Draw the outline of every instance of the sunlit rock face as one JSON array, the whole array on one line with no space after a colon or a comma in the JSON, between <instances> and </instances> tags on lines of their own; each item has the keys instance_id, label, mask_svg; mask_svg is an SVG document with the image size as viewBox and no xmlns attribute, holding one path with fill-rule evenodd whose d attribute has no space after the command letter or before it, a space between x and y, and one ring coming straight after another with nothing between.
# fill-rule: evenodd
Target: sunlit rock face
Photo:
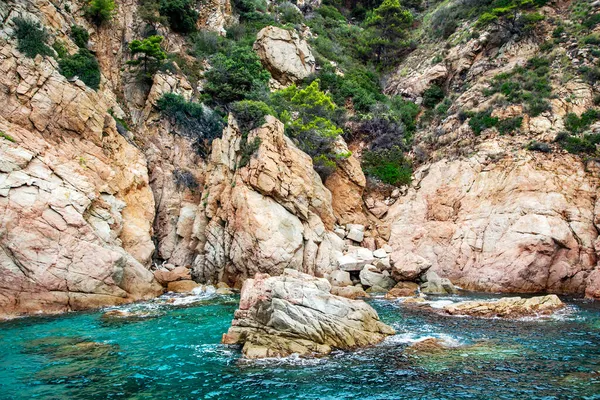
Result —
<instances>
[{"instance_id":1,"label":"sunlit rock face","mask_svg":"<svg viewBox=\"0 0 600 400\"><path fill-rule=\"evenodd\" d=\"M417 171L414 186L392 206L387 218L392 225L390 243L393 248L392 263L403 264L408 254L431 264L431 270L466 289L506 292L525 292L584 293L587 287L589 296L596 296L598 259L597 246L599 209L597 201L598 179L594 171L586 171L585 166L578 158L562 154L557 156L522 152L496 160L483 151L467 159L449 161L443 160L423 167Z\"/></svg>"},{"instance_id":2,"label":"sunlit rock face","mask_svg":"<svg viewBox=\"0 0 600 400\"><path fill-rule=\"evenodd\" d=\"M380 343L386 336L395 334L392 328L379 321L376 311L362 300L352 300L330 294L331 286L327 280L315 277L292 270L286 269L281 276L273 277L266 274L259 274L253 279L247 279L242 289L239 308L235 313L235 317L229 330L223 337L223 342L227 344L243 344L243 355L248 358L283 357L296 353L303 356L328 354L333 349L352 349Z\"/></svg>"},{"instance_id":3,"label":"sunlit rock face","mask_svg":"<svg viewBox=\"0 0 600 400\"><path fill-rule=\"evenodd\" d=\"M296 148L294 144L283 133L283 123L272 117L266 117L266 124L248 134L248 143L260 138L260 145L246 166L240 166L242 135L232 117L222 137L214 141L207 169L202 201L197 210L193 231L199 243L197 249L199 254L194 263L195 274L199 279L214 282L221 280L234 282L261 272L277 275L281 274L286 267L313 274L324 274L334 268L334 261L343 248L343 240L331 232L335 219L331 205L331 194L323 185L318 175L313 169L310 157Z\"/></svg>"}]
</instances>

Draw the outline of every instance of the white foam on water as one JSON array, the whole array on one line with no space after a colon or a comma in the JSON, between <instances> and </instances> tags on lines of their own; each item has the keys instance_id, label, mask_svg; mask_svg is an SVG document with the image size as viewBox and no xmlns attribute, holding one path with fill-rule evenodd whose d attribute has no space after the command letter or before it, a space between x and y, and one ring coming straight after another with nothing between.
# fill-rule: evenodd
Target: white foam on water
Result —
<instances>
[{"instance_id":1,"label":"white foam on water","mask_svg":"<svg viewBox=\"0 0 600 400\"><path fill-rule=\"evenodd\" d=\"M190 294L183 297L177 297L171 304L176 306L187 305L197 302L210 299L216 297L216 288L213 286L206 286L202 285L193 289Z\"/></svg>"},{"instance_id":2,"label":"white foam on water","mask_svg":"<svg viewBox=\"0 0 600 400\"><path fill-rule=\"evenodd\" d=\"M457 337L453 336L443 333L434 333L428 334L413 332L407 332L391 336L390 336L385 339L383 343L385 345L411 344L423 341L429 339L439 339L442 343L448 347L458 347L464 345L465 341Z\"/></svg>"},{"instance_id":3,"label":"white foam on water","mask_svg":"<svg viewBox=\"0 0 600 400\"><path fill-rule=\"evenodd\" d=\"M294 353L294 354L284 357L279 357L256 359L252 359L240 358L237 364L244 366L268 366L270 367L282 365L305 366L312 366L321 364L329 362L324 358L310 358L302 357L298 354Z\"/></svg>"},{"instance_id":4,"label":"white foam on water","mask_svg":"<svg viewBox=\"0 0 600 400\"><path fill-rule=\"evenodd\" d=\"M439 309L443 309L444 307L455 303L455 301L449 300L436 300L434 301L426 301L426 305L427 304L432 308Z\"/></svg>"}]
</instances>

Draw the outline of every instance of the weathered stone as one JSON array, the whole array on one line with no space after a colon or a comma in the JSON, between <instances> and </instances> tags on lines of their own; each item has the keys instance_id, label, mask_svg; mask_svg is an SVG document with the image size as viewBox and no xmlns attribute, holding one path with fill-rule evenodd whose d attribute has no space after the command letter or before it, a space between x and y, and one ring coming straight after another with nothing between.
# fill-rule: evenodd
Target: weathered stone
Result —
<instances>
[{"instance_id":1,"label":"weathered stone","mask_svg":"<svg viewBox=\"0 0 600 400\"><path fill-rule=\"evenodd\" d=\"M465 315L481 317L488 317L517 318L525 316L532 316L544 314L549 314L564 307L564 303L555 295L542 296L529 298L514 297L504 298L494 301L470 301L457 303L446 306L442 309L448 314L453 315Z\"/></svg>"},{"instance_id":2,"label":"weathered stone","mask_svg":"<svg viewBox=\"0 0 600 400\"><path fill-rule=\"evenodd\" d=\"M329 280L332 286L336 287L340 287L351 286L353 285L351 278L350 280L350 275L348 272L341 270L333 270L329 275Z\"/></svg>"},{"instance_id":3,"label":"weathered stone","mask_svg":"<svg viewBox=\"0 0 600 400\"><path fill-rule=\"evenodd\" d=\"M373 256L377 258L385 258L388 256L387 252L383 249L378 249L373 252Z\"/></svg>"},{"instance_id":4,"label":"weathered stone","mask_svg":"<svg viewBox=\"0 0 600 400\"><path fill-rule=\"evenodd\" d=\"M392 269L392 276L397 280L414 280L428 270L431 266L431 262L420 256L410 253L406 253L400 250L398 252L392 253L392 259L394 262Z\"/></svg>"},{"instance_id":5,"label":"weathered stone","mask_svg":"<svg viewBox=\"0 0 600 400\"><path fill-rule=\"evenodd\" d=\"M412 282L398 282L394 287L387 292L385 297L388 299L392 299L402 297L409 297L414 296L418 293L419 287L416 283Z\"/></svg>"},{"instance_id":6,"label":"weathered stone","mask_svg":"<svg viewBox=\"0 0 600 400\"><path fill-rule=\"evenodd\" d=\"M370 265L366 265L360 272L360 276L361 284L365 286L373 287L375 286L380 287L387 291L397 283L394 280L383 274L378 272L374 266Z\"/></svg>"},{"instance_id":7,"label":"weathered stone","mask_svg":"<svg viewBox=\"0 0 600 400\"><path fill-rule=\"evenodd\" d=\"M307 77L315 71L315 59L306 41L300 38L295 31L272 26L268 26L258 32L256 41L253 48L257 53L266 69L270 72L274 79L282 86L286 86L299 81Z\"/></svg>"},{"instance_id":8,"label":"weathered stone","mask_svg":"<svg viewBox=\"0 0 600 400\"><path fill-rule=\"evenodd\" d=\"M364 237L364 232L355 228L351 228L348 232L346 236L347 238L359 243L363 241Z\"/></svg>"},{"instance_id":9,"label":"weathered stone","mask_svg":"<svg viewBox=\"0 0 600 400\"><path fill-rule=\"evenodd\" d=\"M457 293L457 289L454 286L449 279L440 277L434 272L430 270L426 274L422 276L423 283L421 284L420 288L423 293L428 294L452 294Z\"/></svg>"},{"instance_id":10,"label":"weathered stone","mask_svg":"<svg viewBox=\"0 0 600 400\"><path fill-rule=\"evenodd\" d=\"M164 285L168 284L170 282L181 280L190 280L191 278L190 270L185 267L177 267L170 271L165 269L158 270L154 272L154 276L156 280L160 283Z\"/></svg>"},{"instance_id":11,"label":"weathered stone","mask_svg":"<svg viewBox=\"0 0 600 400\"><path fill-rule=\"evenodd\" d=\"M351 299L364 298L369 296L362 287L355 286L339 287L334 286L331 290L331 294Z\"/></svg>"},{"instance_id":12,"label":"weathered stone","mask_svg":"<svg viewBox=\"0 0 600 400\"><path fill-rule=\"evenodd\" d=\"M393 329L379 321L377 314L372 308L362 301L348 299L330 294L331 286L325 279L316 278L287 268L280 277L272 277L266 274L259 274L253 279L247 279L242 289L239 308L235 313L235 318L228 332L223 335L223 344L244 344L242 351L247 358L280 357L296 353L306 356L327 354L333 349L351 349L376 344L387 336L395 333Z\"/></svg>"},{"instance_id":13,"label":"weathered stone","mask_svg":"<svg viewBox=\"0 0 600 400\"><path fill-rule=\"evenodd\" d=\"M200 284L191 280L177 280L179 281L169 282L167 288L168 292L185 293L190 292L194 289L201 286Z\"/></svg>"}]
</instances>

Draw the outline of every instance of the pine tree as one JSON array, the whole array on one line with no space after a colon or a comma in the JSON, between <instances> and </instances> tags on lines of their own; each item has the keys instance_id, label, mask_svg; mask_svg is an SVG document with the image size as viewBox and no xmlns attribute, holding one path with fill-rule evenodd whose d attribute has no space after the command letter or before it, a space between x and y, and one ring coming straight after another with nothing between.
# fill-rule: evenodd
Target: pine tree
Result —
<instances>
[{"instance_id":1,"label":"pine tree","mask_svg":"<svg viewBox=\"0 0 600 400\"><path fill-rule=\"evenodd\" d=\"M129 64L134 65L143 64L145 73L154 72L159 66L161 61L166 59L166 52L162 50L160 45L163 39L163 36L151 36L142 40L135 40L130 43L129 47L131 52L134 57L138 54L142 54L142 58L129 62Z\"/></svg>"},{"instance_id":2,"label":"pine tree","mask_svg":"<svg viewBox=\"0 0 600 400\"><path fill-rule=\"evenodd\" d=\"M413 21L412 14L401 6L399 0L384 0L382 4L368 15L365 24L367 31L367 46L371 48L375 56L377 63L382 63L386 64L397 56L400 50L407 47L406 40L408 31Z\"/></svg>"}]
</instances>

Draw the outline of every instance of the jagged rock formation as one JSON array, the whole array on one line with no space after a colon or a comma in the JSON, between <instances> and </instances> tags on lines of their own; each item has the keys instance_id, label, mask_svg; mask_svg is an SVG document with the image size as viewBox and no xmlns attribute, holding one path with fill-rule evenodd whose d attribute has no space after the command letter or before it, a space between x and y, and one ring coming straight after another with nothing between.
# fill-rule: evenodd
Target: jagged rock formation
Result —
<instances>
[{"instance_id":1,"label":"jagged rock formation","mask_svg":"<svg viewBox=\"0 0 600 400\"><path fill-rule=\"evenodd\" d=\"M25 58L5 41L0 50L0 100L3 104L0 117L0 129L13 139L0 138L0 242L2 309L4 314L41 311L52 312L79 309L102 304L114 304L155 296L163 291L147 270L154 248L151 238L154 205L143 154L117 133L114 119L106 113L113 104L110 99L84 86L81 82L71 83L58 73L53 60L37 56L35 60Z\"/></svg>"},{"instance_id":2,"label":"jagged rock formation","mask_svg":"<svg viewBox=\"0 0 600 400\"><path fill-rule=\"evenodd\" d=\"M269 26L264 28L258 33L254 48L266 69L270 72L272 76L279 86L287 86L303 79L315 72L315 59L306 41L300 38L298 34L292 31L272 26Z\"/></svg>"},{"instance_id":3,"label":"jagged rock formation","mask_svg":"<svg viewBox=\"0 0 600 400\"><path fill-rule=\"evenodd\" d=\"M319 275L330 271L343 246L343 241L330 231L335 220L331 206L331 194L322 184L318 174L313 170L311 158L296 148L289 138L283 135L283 123L267 115L265 124L248 135L248 143L260 138L260 146L246 167L240 166L242 134L231 116L222 138L214 141L207 169L202 201L197 210L193 229L194 235L199 241L198 249L200 253L194 263L196 274L201 280L216 282L221 280L232 282L253 276L256 272L266 272L276 275L281 274L285 267Z\"/></svg>"},{"instance_id":4,"label":"jagged rock formation","mask_svg":"<svg viewBox=\"0 0 600 400\"><path fill-rule=\"evenodd\" d=\"M570 155L551 156L522 151L513 155L496 158L489 152L482 151L471 158L451 161L445 160L423 167L417 172L415 186L391 208L387 219L392 223L390 244L394 249L391 260L400 263L409 252L432 263L431 269L466 289L505 292L527 292L584 293L586 286L591 285L592 271L597 268L598 210L598 175L585 171L585 167L579 159Z\"/></svg>"},{"instance_id":5,"label":"jagged rock formation","mask_svg":"<svg viewBox=\"0 0 600 400\"><path fill-rule=\"evenodd\" d=\"M379 321L377 313L368 305L362 301L350 300L330 294L331 286L326 280L286 269L281 276L273 277L266 274L259 274L253 279L246 280L242 289L239 308L228 332L223 335L223 344L244 344L242 352L248 358L281 357L296 353L302 355L326 355L334 349L351 349L375 344L380 342L387 336L395 333L392 328Z\"/></svg>"}]
</instances>

